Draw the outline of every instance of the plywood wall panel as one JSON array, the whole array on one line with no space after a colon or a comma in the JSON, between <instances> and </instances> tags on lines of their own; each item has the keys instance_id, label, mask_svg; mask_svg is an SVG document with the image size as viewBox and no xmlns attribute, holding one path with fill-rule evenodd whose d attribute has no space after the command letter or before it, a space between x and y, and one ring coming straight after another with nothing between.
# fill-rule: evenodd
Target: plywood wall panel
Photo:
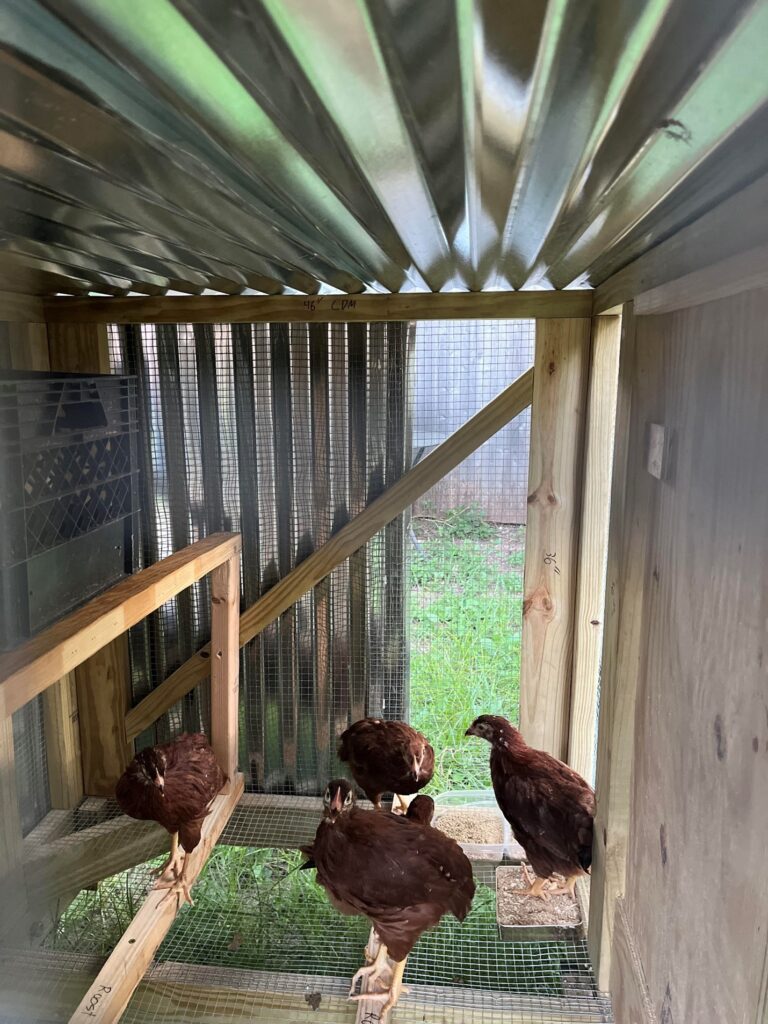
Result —
<instances>
[{"instance_id":1,"label":"plywood wall panel","mask_svg":"<svg viewBox=\"0 0 768 1024\"><path fill-rule=\"evenodd\" d=\"M626 905L627 922L642 964L654 1013L665 1024L688 1024L693 1021L752 1022L759 1019L768 912L765 858L768 847L768 416L768 291L762 289L668 315L637 318L637 345L654 374L665 441L661 480L653 479L652 532L649 551L651 574L644 601L648 630L645 660L638 687Z\"/></svg>"}]
</instances>

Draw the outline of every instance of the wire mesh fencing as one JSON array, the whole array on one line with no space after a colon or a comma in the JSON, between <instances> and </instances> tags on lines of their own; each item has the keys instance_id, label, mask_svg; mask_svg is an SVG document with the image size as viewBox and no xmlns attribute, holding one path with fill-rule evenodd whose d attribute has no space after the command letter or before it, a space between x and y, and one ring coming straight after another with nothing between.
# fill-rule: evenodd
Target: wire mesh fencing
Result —
<instances>
[{"instance_id":1,"label":"wire mesh fencing","mask_svg":"<svg viewBox=\"0 0 768 1024\"><path fill-rule=\"evenodd\" d=\"M436 322L429 323L116 327L109 330L113 369L137 374L144 454L140 564L148 564L215 530L238 530L243 536L242 601L248 606L533 363L533 321ZM435 738L445 785L488 783L480 754L459 741L462 722L446 670L448 664L466 692L464 717L494 710L516 720L528 449L528 412L508 425L406 512L399 516L245 646L241 654L241 762L249 791L316 795L340 768L335 755L336 736L365 713L396 719L408 715ZM133 695L137 701L203 644L209 631L207 583L202 583L166 606L131 634ZM207 726L207 688L203 686L185 698L139 742L166 740L179 731ZM490 619L480 613L481 602L493 610Z\"/></svg>"}]
</instances>

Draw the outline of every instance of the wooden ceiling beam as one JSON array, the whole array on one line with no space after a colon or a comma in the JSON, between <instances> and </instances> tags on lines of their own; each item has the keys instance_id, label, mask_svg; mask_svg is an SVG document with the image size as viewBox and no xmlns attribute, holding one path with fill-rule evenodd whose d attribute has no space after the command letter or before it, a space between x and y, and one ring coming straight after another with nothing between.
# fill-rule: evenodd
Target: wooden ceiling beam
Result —
<instances>
[{"instance_id":1,"label":"wooden ceiling beam","mask_svg":"<svg viewBox=\"0 0 768 1024\"><path fill-rule=\"evenodd\" d=\"M592 312L592 293L589 289L555 291L482 292L472 293L406 293L339 295L223 296L169 296L146 298L131 297L110 299L92 298L50 298L45 303L46 321L51 322L163 323L307 322L354 322L447 319L501 319L553 317L590 317Z\"/></svg>"}]
</instances>

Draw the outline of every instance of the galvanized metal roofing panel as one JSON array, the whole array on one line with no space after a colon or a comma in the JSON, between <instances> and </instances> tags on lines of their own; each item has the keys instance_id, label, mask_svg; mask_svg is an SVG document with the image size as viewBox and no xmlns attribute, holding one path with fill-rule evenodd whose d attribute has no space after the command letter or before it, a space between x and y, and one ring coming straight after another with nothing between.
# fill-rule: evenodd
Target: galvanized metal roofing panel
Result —
<instances>
[{"instance_id":1,"label":"galvanized metal roofing panel","mask_svg":"<svg viewBox=\"0 0 768 1024\"><path fill-rule=\"evenodd\" d=\"M1 0L0 28L0 290L118 292L420 291L593 285L768 168L768 3L760 0L240 0Z\"/></svg>"}]
</instances>

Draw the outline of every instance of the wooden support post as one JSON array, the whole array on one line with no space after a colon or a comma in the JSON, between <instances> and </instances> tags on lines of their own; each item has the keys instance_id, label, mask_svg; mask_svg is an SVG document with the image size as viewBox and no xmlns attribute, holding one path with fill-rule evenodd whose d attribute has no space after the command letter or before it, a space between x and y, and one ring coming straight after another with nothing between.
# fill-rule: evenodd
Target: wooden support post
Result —
<instances>
[{"instance_id":1,"label":"wooden support post","mask_svg":"<svg viewBox=\"0 0 768 1024\"><path fill-rule=\"evenodd\" d=\"M121 635L79 667L75 672L81 749L83 790L88 796L112 796L118 778L133 755L133 748L125 733L125 715L130 705L130 666L127 635ZM110 364L106 326L102 324L50 323L48 327L48 342L51 369L71 372L94 373L110 373Z\"/></svg>"},{"instance_id":2,"label":"wooden support post","mask_svg":"<svg viewBox=\"0 0 768 1024\"><path fill-rule=\"evenodd\" d=\"M528 370L420 462L297 566L243 613L240 618L239 642L242 647L381 529L425 493L435 483L530 404L533 388L533 370ZM128 713L126 724L128 737L132 739L171 706L208 676L210 669L210 644L190 658ZM587 342L589 320L583 330Z\"/></svg>"},{"instance_id":3,"label":"wooden support post","mask_svg":"<svg viewBox=\"0 0 768 1024\"><path fill-rule=\"evenodd\" d=\"M562 759L566 757L574 624L581 469L589 356L590 319L549 319L537 321L534 390L531 417L531 431L520 691L520 728L527 742Z\"/></svg>"},{"instance_id":4,"label":"wooden support post","mask_svg":"<svg viewBox=\"0 0 768 1024\"><path fill-rule=\"evenodd\" d=\"M621 322L619 316L604 316L593 319L589 392L585 445L577 591L576 598L574 647L568 751L568 763L585 778L593 780L596 736L597 697L602 647L611 480Z\"/></svg>"},{"instance_id":5,"label":"wooden support post","mask_svg":"<svg viewBox=\"0 0 768 1024\"><path fill-rule=\"evenodd\" d=\"M22 862L22 836L16 785L12 716L0 716L0 881L5 883Z\"/></svg>"},{"instance_id":6,"label":"wooden support post","mask_svg":"<svg viewBox=\"0 0 768 1024\"><path fill-rule=\"evenodd\" d=\"M71 1019L72 1024L77 1024L86 1019L108 1024L119 1020L135 989L141 981L157 949L173 923L179 908L175 898L151 889L146 899L80 1003ZM199 875L243 791L244 780L242 775L234 775L228 789L214 799L211 812L204 821L200 843L188 857L186 876L191 887Z\"/></svg>"},{"instance_id":7,"label":"wooden support post","mask_svg":"<svg viewBox=\"0 0 768 1024\"><path fill-rule=\"evenodd\" d=\"M635 694L641 667L644 631L643 615L653 478L646 472L642 461L646 414L640 390L640 376L635 349L635 321L630 303L623 307L613 462L597 758L597 812L595 822L588 941L589 950L599 989L608 991L616 900L625 890L631 780L634 746ZM626 520L627 510L631 510L631 520Z\"/></svg>"},{"instance_id":8,"label":"wooden support post","mask_svg":"<svg viewBox=\"0 0 768 1024\"><path fill-rule=\"evenodd\" d=\"M211 697L211 740L218 762L230 780L235 778L238 761L239 630L240 584L240 560L238 552L212 572Z\"/></svg>"},{"instance_id":9,"label":"wooden support post","mask_svg":"<svg viewBox=\"0 0 768 1024\"><path fill-rule=\"evenodd\" d=\"M76 807L83 795L82 756L79 729L79 713L75 673L69 673L46 691L43 697L44 725L50 800L52 809L66 810Z\"/></svg>"}]
</instances>

